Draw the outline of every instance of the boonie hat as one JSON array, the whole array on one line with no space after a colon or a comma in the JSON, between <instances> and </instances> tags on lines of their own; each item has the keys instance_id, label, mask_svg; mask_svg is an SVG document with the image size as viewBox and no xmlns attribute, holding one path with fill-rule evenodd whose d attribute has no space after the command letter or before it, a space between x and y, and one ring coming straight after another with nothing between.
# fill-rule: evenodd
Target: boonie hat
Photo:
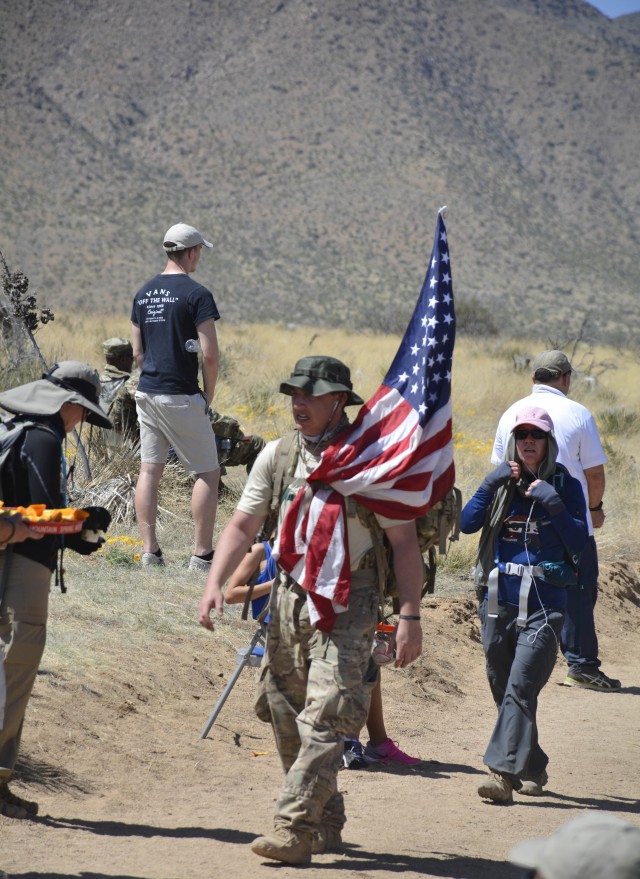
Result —
<instances>
[{"instance_id":1,"label":"boonie hat","mask_svg":"<svg viewBox=\"0 0 640 879\"><path fill-rule=\"evenodd\" d=\"M201 244L208 248L212 248L213 244L205 239L195 227L184 223L178 223L169 228L165 234L163 241L163 247L166 252L175 252L191 248Z\"/></svg>"},{"instance_id":2,"label":"boonie hat","mask_svg":"<svg viewBox=\"0 0 640 879\"><path fill-rule=\"evenodd\" d=\"M13 414L42 415L52 415L58 412L65 402L78 403L87 410L87 422L103 428L111 429L113 425L100 406L98 401L101 387L97 371L88 365L77 361L64 361L53 365L39 380L14 388L0 394L0 406Z\"/></svg>"},{"instance_id":3,"label":"boonie hat","mask_svg":"<svg viewBox=\"0 0 640 879\"><path fill-rule=\"evenodd\" d=\"M556 379L563 375L572 371L572 367L570 362L562 350L549 350L543 352L534 358L531 364L532 375L535 380L543 382Z\"/></svg>"},{"instance_id":4,"label":"boonie hat","mask_svg":"<svg viewBox=\"0 0 640 879\"><path fill-rule=\"evenodd\" d=\"M105 356L110 356L114 357L133 354L131 342L127 339L120 337L113 337L103 341L103 348Z\"/></svg>"},{"instance_id":5,"label":"boonie hat","mask_svg":"<svg viewBox=\"0 0 640 879\"><path fill-rule=\"evenodd\" d=\"M320 396L327 393L338 392L347 392L348 396L346 405L362 405L364 401L353 391L349 368L338 359L328 356L317 355L305 357L297 361L289 379L281 383L279 391L284 394L292 395L295 390L301 390L312 396Z\"/></svg>"},{"instance_id":6,"label":"boonie hat","mask_svg":"<svg viewBox=\"0 0 640 879\"><path fill-rule=\"evenodd\" d=\"M520 410L516 413L515 420L511 432L515 431L518 426L526 424L537 427L548 433L552 431L554 426L551 418L547 412L543 409L538 407L527 407Z\"/></svg>"},{"instance_id":7,"label":"boonie hat","mask_svg":"<svg viewBox=\"0 0 640 879\"><path fill-rule=\"evenodd\" d=\"M518 844L509 854L509 861L518 866L538 871L544 879L636 879L640 874L640 828L623 821L607 813L586 812L570 820L549 837L529 839Z\"/></svg>"}]
</instances>

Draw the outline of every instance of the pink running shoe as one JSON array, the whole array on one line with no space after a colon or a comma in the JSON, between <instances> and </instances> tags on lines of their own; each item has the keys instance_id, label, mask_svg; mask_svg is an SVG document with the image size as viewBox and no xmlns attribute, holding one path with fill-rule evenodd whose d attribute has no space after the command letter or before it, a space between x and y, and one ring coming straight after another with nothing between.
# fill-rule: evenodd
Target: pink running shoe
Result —
<instances>
[{"instance_id":1,"label":"pink running shoe","mask_svg":"<svg viewBox=\"0 0 640 879\"><path fill-rule=\"evenodd\" d=\"M389 738L374 748L369 742L364 749L364 756L367 763L380 763L408 765L416 765L422 762L419 758L412 757L401 750L396 743Z\"/></svg>"}]
</instances>

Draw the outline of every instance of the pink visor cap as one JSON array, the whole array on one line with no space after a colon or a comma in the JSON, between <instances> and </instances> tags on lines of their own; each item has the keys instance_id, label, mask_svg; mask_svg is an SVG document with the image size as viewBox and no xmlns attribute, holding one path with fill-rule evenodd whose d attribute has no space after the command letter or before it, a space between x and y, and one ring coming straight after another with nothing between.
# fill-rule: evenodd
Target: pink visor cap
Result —
<instances>
[{"instance_id":1,"label":"pink visor cap","mask_svg":"<svg viewBox=\"0 0 640 879\"><path fill-rule=\"evenodd\" d=\"M518 427L522 425L529 425L539 428L547 433L553 431L554 426L551 418L547 412L543 409L538 407L527 407L518 411L516 415L514 424L511 430L512 433Z\"/></svg>"}]
</instances>

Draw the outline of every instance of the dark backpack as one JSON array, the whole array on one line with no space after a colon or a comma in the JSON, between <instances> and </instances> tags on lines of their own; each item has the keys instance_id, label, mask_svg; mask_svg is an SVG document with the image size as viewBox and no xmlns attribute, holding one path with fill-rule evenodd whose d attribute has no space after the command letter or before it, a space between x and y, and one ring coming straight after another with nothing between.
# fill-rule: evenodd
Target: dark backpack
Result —
<instances>
[{"instance_id":1,"label":"dark backpack","mask_svg":"<svg viewBox=\"0 0 640 879\"><path fill-rule=\"evenodd\" d=\"M13 418L5 421L0 419L0 474L15 444L23 437L27 430L35 428L39 428L48 431L58 438L54 431L49 427L41 423L28 420L20 420ZM2 481L0 478L0 500L3 500Z\"/></svg>"}]
</instances>

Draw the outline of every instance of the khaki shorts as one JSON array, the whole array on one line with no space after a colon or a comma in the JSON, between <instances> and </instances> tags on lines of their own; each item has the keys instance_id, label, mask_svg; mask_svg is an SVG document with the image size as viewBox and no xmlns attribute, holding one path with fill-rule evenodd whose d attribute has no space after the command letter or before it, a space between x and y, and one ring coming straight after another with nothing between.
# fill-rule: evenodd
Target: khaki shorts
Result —
<instances>
[{"instance_id":1,"label":"khaki shorts","mask_svg":"<svg viewBox=\"0 0 640 879\"><path fill-rule=\"evenodd\" d=\"M141 461L145 463L165 464L171 447L187 471L193 474L207 473L219 469L215 437L207 412L208 406L202 394L186 395L149 394L137 391L135 395L138 418L140 427Z\"/></svg>"}]
</instances>

